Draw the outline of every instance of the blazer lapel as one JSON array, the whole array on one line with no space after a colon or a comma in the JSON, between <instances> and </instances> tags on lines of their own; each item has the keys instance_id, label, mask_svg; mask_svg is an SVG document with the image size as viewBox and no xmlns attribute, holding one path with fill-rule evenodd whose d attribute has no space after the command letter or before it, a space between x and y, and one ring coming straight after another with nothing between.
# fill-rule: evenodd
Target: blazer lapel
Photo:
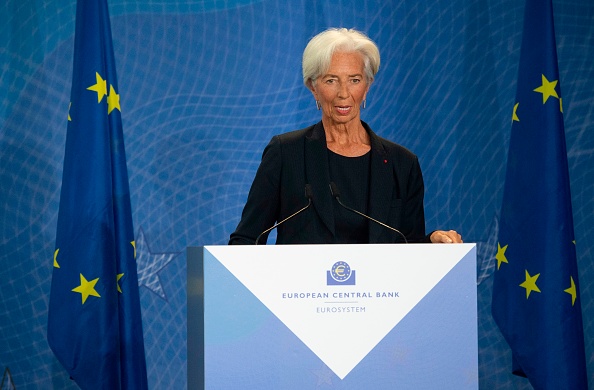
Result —
<instances>
[{"instance_id":1,"label":"blazer lapel","mask_svg":"<svg viewBox=\"0 0 594 390\"><path fill-rule=\"evenodd\" d=\"M375 219L382 222L387 223L391 205L391 200L394 189L394 180L392 170L392 163L389 159L385 150L378 136L364 123L370 137L371 145L370 189L369 194L369 207L368 211L370 216ZM377 243L380 235L385 233L386 228L371 221L369 223L369 243Z\"/></svg>"},{"instance_id":2,"label":"blazer lapel","mask_svg":"<svg viewBox=\"0 0 594 390\"><path fill-rule=\"evenodd\" d=\"M326 141L323 125L320 121L313 128L310 134L307 135L305 141L305 162L306 180L312 187L313 206L324 223L333 235L335 234L335 228L332 199L329 186L330 181Z\"/></svg>"}]
</instances>

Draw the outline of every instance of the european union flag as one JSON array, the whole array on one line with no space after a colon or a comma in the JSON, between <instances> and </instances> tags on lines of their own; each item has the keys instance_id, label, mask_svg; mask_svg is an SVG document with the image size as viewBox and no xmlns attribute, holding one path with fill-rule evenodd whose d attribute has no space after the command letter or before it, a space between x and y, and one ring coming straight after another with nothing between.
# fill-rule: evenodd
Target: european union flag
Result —
<instances>
[{"instance_id":1,"label":"european union flag","mask_svg":"<svg viewBox=\"0 0 594 390\"><path fill-rule=\"evenodd\" d=\"M587 389L587 380L583 330L571 202L569 174L563 120L563 107L560 86L551 0L527 0L516 97L514 106L505 185L501 213L497 261L493 290L492 314L513 353L512 373L527 377L535 389Z\"/></svg>"},{"instance_id":2,"label":"european union flag","mask_svg":"<svg viewBox=\"0 0 594 390\"><path fill-rule=\"evenodd\" d=\"M84 389L147 389L147 378L135 254L135 246L118 89L108 10L106 0L79 0L77 6L73 74L55 252L53 258L53 275L49 307L48 342L60 362L79 386Z\"/></svg>"}]
</instances>

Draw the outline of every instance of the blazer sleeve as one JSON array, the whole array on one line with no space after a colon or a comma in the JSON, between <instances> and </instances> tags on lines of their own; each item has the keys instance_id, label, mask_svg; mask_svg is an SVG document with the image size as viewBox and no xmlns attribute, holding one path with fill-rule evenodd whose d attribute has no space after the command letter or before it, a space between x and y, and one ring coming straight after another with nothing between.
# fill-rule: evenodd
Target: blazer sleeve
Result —
<instances>
[{"instance_id":1,"label":"blazer sleeve","mask_svg":"<svg viewBox=\"0 0 594 390\"><path fill-rule=\"evenodd\" d=\"M257 237L265 230L272 226L277 220L280 204L279 200L280 192L280 178L282 166L280 140L278 136L274 136L264 150L262 155L262 159L249 192L247 200L242 213L241 219L236 229L230 236L229 244L254 244ZM265 244L269 234L265 234L259 240L258 244Z\"/></svg>"},{"instance_id":2,"label":"blazer sleeve","mask_svg":"<svg viewBox=\"0 0 594 390\"><path fill-rule=\"evenodd\" d=\"M407 184L406 192L407 196L403 210L403 222L405 226L404 230L408 233L406 238L410 242L418 242L425 243L430 242L429 236L425 234L424 196L425 188L421 168L417 156L414 156Z\"/></svg>"}]
</instances>

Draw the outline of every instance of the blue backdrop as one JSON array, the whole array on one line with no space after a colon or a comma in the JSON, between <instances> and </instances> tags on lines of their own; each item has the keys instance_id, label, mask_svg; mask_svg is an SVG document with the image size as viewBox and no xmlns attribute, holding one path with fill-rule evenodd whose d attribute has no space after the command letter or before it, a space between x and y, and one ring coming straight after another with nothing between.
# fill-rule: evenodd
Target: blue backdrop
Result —
<instances>
[{"instance_id":1,"label":"blue backdrop","mask_svg":"<svg viewBox=\"0 0 594 390\"><path fill-rule=\"evenodd\" d=\"M301 53L308 39L330 26L354 27L368 33L379 45L383 61L362 116L378 134L412 149L419 156L426 183L427 229L452 228L462 232L466 242L478 242L479 344L480 385L485 388L529 388L528 381L510 376L510 352L489 314L498 225L519 58L524 2L514 0L354 1L263 1L111 0L110 8L137 246L140 288L150 388L184 388L186 384L186 341L185 250L187 245L225 244L238 221L262 151L272 135L306 126L320 119L313 98L301 83ZM49 349L46 339L47 314L72 71L75 1L7 0L0 7L0 152L0 371L8 367L18 389L54 388L59 389L74 387ZM594 386L594 185L594 97L594 3L590 0L554 1L560 73L570 173L590 385Z\"/></svg>"}]
</instances>

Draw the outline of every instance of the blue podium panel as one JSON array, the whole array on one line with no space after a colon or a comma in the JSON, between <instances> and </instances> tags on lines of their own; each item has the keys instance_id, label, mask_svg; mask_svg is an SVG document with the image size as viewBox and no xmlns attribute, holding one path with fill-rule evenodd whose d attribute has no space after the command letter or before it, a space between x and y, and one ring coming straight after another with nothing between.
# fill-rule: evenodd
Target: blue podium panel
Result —
<instances>
[{"instance_id":1,"label":"blue podium panel","mask_svg":"<svg viewBox=\"0 0 594 390\"><path fill-rule=\"evenodd\" d=\"M310 245L288 246L211 246L188 249L188 387L212 389L306 389L325 388L348 389L430 389L441 388L478 389L477 309L476 294L476 248L474 244L446 245L419 244L415 245Z\"/></svg>"}]
</instances>

